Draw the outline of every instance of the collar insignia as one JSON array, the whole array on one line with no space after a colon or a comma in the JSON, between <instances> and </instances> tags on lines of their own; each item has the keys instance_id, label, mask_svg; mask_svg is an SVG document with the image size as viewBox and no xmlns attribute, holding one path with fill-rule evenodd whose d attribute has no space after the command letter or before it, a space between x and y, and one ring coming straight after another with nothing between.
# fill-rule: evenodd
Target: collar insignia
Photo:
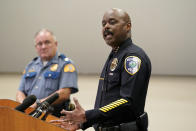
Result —
<instances>
[{"instance_id":1,"label":"collar insignia","mask_svg":"<svg viewBox=\"0 0 196 131\"><path fill-rule=\"evenodd\" d=\"M56 71L58 67L58 64L53 64L50 68L51 71Z\"/></svg>"},{"instance_id":2,"label":"collar insignia","mask_svg":"<svg viewBox=\"0 0 196 131\"><path fill-rule=\"evenodd\" d=\"M118 59L116 58L114 58L110 66L110 70L113 71L116 69L118 63Z\"/></svg>"}]
</instances>

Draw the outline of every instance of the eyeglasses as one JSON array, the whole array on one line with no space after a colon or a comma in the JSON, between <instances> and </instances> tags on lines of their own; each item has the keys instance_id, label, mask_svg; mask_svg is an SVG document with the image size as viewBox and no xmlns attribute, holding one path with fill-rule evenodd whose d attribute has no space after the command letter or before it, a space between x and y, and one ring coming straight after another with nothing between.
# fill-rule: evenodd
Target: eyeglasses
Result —
<instances>
[{"instance_id":1,"label":"eyeglasses","mask_svg":"<svg viewBox=\"0 0 196 131\"><path fill-rule=\"evenodd\" d=\"M35 44L37 45L34 46L38 47L42 47L43 45L48 46L52 43L48 40L47 40L43 42L39 42Z\"/></svg>"}]
</instances>

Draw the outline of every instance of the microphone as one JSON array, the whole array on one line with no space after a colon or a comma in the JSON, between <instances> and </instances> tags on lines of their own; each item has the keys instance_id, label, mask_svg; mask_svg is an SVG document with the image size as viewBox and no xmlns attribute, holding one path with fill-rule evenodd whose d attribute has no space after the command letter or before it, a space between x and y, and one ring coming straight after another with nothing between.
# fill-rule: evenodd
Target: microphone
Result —
<instances>
[{"instance_id":1,"label":"microphone","mask_svg":"<svg viewBox=\"0 0 196 131\"><path fill-rule=\"evenodd\" d=\"M50 106L49 106L47 110L46 111L46 112L42 118L40 119L44 121L45 121L48 115L52 113L53 111L54 113L54 107Z\"/></svg>"},{"instance_id":2,"label":"microphone","mask_svg":"<svg viewBox=\"0 0 196 131\"><path fill-rule=\"evenodd\" d=\"M48 110L49 106L57 99L59 98L59 94L57 93L55 93L55 94L48 98L46 100L39 104L35 111L34 111L29 114L33 117L38 118L40 115L41 117L42 112Z\"/></svg>"},{"instance_id":3,"label":"microphone","mask_svg":"<svg viewBox=\"0 0 196 131\"><path fill-rule=\"evenodd\" d=\"M37 100L35 99L37 99L35 95L29 95L31 96L27 96L23 101L22 104L21 104L14 108L17 110L23 112Z\"/></svg>"}]
</instances>

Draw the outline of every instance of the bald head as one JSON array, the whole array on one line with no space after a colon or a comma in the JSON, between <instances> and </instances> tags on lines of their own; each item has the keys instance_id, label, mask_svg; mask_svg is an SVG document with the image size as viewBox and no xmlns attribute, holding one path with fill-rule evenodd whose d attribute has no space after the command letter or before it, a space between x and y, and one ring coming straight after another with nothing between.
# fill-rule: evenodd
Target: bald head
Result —
<instances>
[{"instance_id":1,"label":"bald head","mask_svg":"<svg viewBox=\"0 0 196 131\"><path fill-rule=\"evenodd\" d=\"M130 17L129 17L128 13L121 9L114 8L105 12L104 16L103 17L102 24L103 28L102 33L103 33L103 37L107 44L111 46L112 48L116 48L118 46L124 41L128 38L130 37L131 23Z\"/></svg>"}]
</instances>

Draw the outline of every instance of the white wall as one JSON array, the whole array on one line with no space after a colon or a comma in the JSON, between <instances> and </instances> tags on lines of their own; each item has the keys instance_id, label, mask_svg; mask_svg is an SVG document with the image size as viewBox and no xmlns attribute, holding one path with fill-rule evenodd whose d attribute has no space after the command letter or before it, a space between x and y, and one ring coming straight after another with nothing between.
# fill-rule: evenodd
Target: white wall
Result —
<instances>
[{"instance_id":1,"label":"white wall","mask_svg":"<svg viewBox=\"0 0 196 131\"><path fill-rule=\"evenodd\" d=\"M186 75L196 75L196 61L194 57L196 56L195 50L196 48L196 1L194 0L113 0L21 0L17 1L11 0L0 0L0 72L21 72L29 61L36 56L33 40L34 33L41 28L46 28L53 30L59 42L59 51L64 53L73 60L75 61L80 73L99 73L101 70L111 48L107 46L102 38L101 31L101 23L104 12L110 8L116 7L124 9L129 13L132 19L133 26L132 31L133 41L144 49L151 59L153 70L152 69L153 74Z\"/></svg>"}]
</instances>

